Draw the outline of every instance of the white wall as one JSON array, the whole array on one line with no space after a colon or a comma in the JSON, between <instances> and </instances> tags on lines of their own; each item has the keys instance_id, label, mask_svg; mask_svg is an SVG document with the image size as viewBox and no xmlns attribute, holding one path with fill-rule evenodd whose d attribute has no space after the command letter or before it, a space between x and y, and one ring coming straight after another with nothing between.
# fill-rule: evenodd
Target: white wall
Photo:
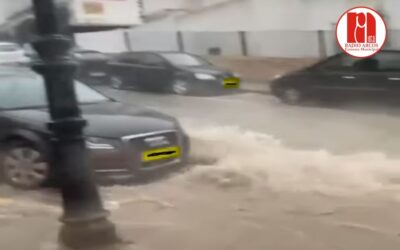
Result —
<instances>
[{"instance_id":1,"label":"white wall","mask_svg":"<svg viewBox=\"0 0 400 250\"><path fill-rule=\"evenodd\" d=\"M195 9L199 8L213 5L218 3L230 1L231 0L183 0L185 8L188 9Z\"/></svg>"},{"instance_id":2,"label":"white wall","mask_svg":"<svg viewBox=\"0 0 400 250\"><path fill-rule=\"evenodd\" d=\"M383 0L379 1L373 0L231 0L230 4L221 5L215 8L188 14L175 15L174 21L169 21L167 26L163 20L141 27L142 30L175 30L208 31L265 30L328 30L332 29L332 24L336 23L343 12L352 7L360 5L372 6L387 13L389 24L392 29L400 29L400 15L397 14L400 9L400 0Z\"/></svg>"},{"instance_id":3,"label":"white wall","mask_svg":"<svg viewBox=\"0 0 400 250\"><path fill-rule=\"evenodd\" d=\"M154 31L158 32L167 31L176 31L178 26L176 18L177 13L175 13L175 14L163 19L159 21L156 21L138 26L133 29L133 31Z\"/></svg>"},{"instance_id":4,"label":"white wall","mask_svg":"<svg viewBox=\"0 0 400 250\"><path fill-rule=\"evenodd\" d=\"M157 12L168 9L194 9L210 5L221 2L228 1L230 0L143 0L143 6L145 15L146 14L150 14L156 12Z\"/></svg>"},{"instance_id":5,"label":"white wall","mask_svg":"<svg viewBox=\"0 0 400 250\"><path fill-rule=\"evenodd\" d=\"M293 57L297 58L306 57L319 57L318 33L314 31L267 31L263 32L259 31L247 32L247 37L248 51L250 56L284 57Z\"/></svg>"},{"instance_id":6,"label":"white wall","mask_svg":"<svg viewBox=\"0 0 400 250\"><path fill-rule=\"evenodd\" d=\"M228 56L234 56L241 55L241 47L238 32L184 32L183 36L185 51L196 54L203 55L207 55L210 48L213 48L217 47L221 49L221 54Z\"/></svg>"},{"instance_id":7,"label":"white wall","mask_svg":"<svg viewBox=\"0 0 400 250\"><path fill-rule=\"evenodd\" d=\"M328 30L324 32L325 34L325 39L327 47L327 55L333 55L341 51L337 44L336 35L335 31L331 30Z\"/></svg>"},{"instance_id":8,"label":"white wall","mask_svg":"<svg viewBox=\"0 0 400 250\"><path fill-rule=\"evenodd\" d=\"M183 8L185 0L143 0L143 6L144 12L145 14L149 14L167 9L174 9Z\"/></svg>"},{"instance_id":9,"label":"white wall","mask_svg":"<svg viewBox=\"0 0 400 250\"><path fill-rule=\"evenodd\" d=\"M218 5L213 8L209 8L203 11L200 11L186 15L177 16L177 22L179 30L190 31L236 31L241 29L241 27L248 26L250 25L251 15L252 10L250 5L251 1L239 0L232 0L232 3L223 5Z\"/></svg>"},{"instance_id":10,"label":"white wall","mask_svg":"<svg viewBox=\"0 0 400 250\"><path fill-rule=\"evenodd\" d=\"M332 23L336 23L342 13L346 10L357 5L380 6L379 1L369 0L360 1L352 0L232 0L231 4L196 14L192 14L178 18L179 28L185 30L282 30L326 30L331 29ZM396 0L385 0L394 4Z\"/></svg>"},{"instance_id":11,"label":"white wall","mask_svg":"<svg viewBox=\"0 0 400 250\"><path fill-rule=\"evenodd\" d=\"M390 29L400 29L400 16L397 12L400 8L400 0L384 0L380 1L372 0L232 0L232 3L203 11L197 11L189 15L185 14L176 14L165 19L132 30L130 37L133 50L177 50L176 35L177 30L184 31L184 43L186 51L199 54L207 54L209 47L220 47L223 55L241 55L241 49L238 35L232 31L248 30L247 39L249 54L253 56L288 57L302 57L319 56L317 30L325 30L325 39L327 43L327 53L331 55L337 52L336 38L333 32L334 26L341 14L352 6L363 5L372 6L384 12L389 17L387 21ZM78 43L86 47L108 52L118 52L126 49L123 38L122 33L107 33L94 35L86 34L78 35ZM400 32L389 32L389 41L392 48L400 48ZM173 0L152 0L166 3Z\"/></svg>"},{"instance_id":12,"label":"white wall","mask_svg":"<svg viewBox=\"0 0 400 250\"><path fill-rule=\"evenodd\" d=\"M399 13L400 9L400 1L398 0L383 0L384 3L382 8L384 12L387 16L385 17L389 27L389 29L400 29L400 17Z\"/></svg>"},{"instance_id":13,"label":"white wall","mask_svg":"<svg viewBox=\"0 0 400 250\"><path fill-rule=\"evenodd\" d=\"M195 13L185 14L175 14L166 19L160 20L137 28L137 30L160 31L174 31L178 30L191 31L222 31L237 30L238 26L238 22L243 22L248 23L246 16L242 15L249 12L245 10L249 8L249 6L245 0L233 0L234 3L212 9L207 9L207 11L196 11Z\"/></svg>"},{"instance_id":14,"label":"white wall","mask_svg":"<svg viewBox=\"0 0 400 250\"><path fill-rule=\"evenodd\" d=\"M97 32L87 33L75 34L75 38L77 45L83 48L93 50L97 50L102 52L111 53L115 53L119 52L126 51L126 45L124 39L123 30L112 30L114 31Z\"/></svg>"},{"instance_id":15,"label":"white wall","mask_svg":"<svg viewBox=\"0 0 400 250\"><path fill-rule=\"evenodd\" d=\"M179 51L177 40L177 36L176 32L129 32L129 37L132 50L137 51L146 50L169 51Z\"/></svg>"}]
</instances>

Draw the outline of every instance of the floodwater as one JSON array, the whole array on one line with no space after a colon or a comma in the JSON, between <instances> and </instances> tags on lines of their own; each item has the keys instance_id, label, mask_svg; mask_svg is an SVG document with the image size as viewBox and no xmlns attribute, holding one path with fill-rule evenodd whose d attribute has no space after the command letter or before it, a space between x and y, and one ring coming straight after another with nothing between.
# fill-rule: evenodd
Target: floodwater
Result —
<instances>
[{"instance_id":1,"label":"floodwater","mask_svg":"<svg viewBox=\"0 0 400 250\"><path fill-rule=\"evenodd\" d=\"M302 150L289 148L271 135L243 130L237 127L210 127L198 129L189 130L192 137L193 149L192 157L194 162L198 162L194 168L183 176L199 183L206 183L225 186L235 186L264 187L276 192L316 192L329 195L345 195L363 194L391 190L395 190L400 187L400 160L388 158L383 152L370 152L350 154L335 154L325 150Z\"/></svg>"},{"instance_id":2,"label":"floodwater","mask_svg":"<svg viewBox=\"0 0 400 250\"><path fill-rule=\"evenodd\" d=\"M389 110L384 107L370 107L356 105L335 108L317 107L290 107L281 104L271 97L253 94L237 95L217 98L163 97L155 101L146 94L117 93L114 97L120 97L124 102L133 103L139 101L151 107L155 107L179 117L192 140L191 168L159 183L137 187L111 187L104 190L106 197L124 197L134 194L133 201L111 204L122 210L130 208L138 214L121 224L128 236L138 234L138 246L147 249L292 249L316 250L345 249L352 250L379 249L392 250L400 248L400 216L397 212L400 207L400 171L398 117L396 109ZM179 241L170 240L179 234Z\"/></svg>"},{"instance_id":3,"label":"floodwater","mask_svg":"<svg viewBox=\"0 0 400 250\"><path fill-rule=\"evenodd\" d=\"M271 97L257 94L245 94L211 98L201 97L153 96L153 94L104 90L109 95L126 103L140 104L172 114L180 119L192 142L191 162L190 167L163 180L145 185L133 186L114 186L100 188L107 208L112 212L112 219L118 226L121 236L136 243L122 249L205 250L245 249L254 250L363 250L370 249L391 250L400 249L400 150L400 121L395 110L355 108L292 107L281 104ZM13 228L24 225L25 230L33 226L27 241L42 240L31 249L59 249L54 242L57 226L56 219L60 212L58 195L42 192L28 192L10 191L14 200L13 209L1 211L13 224ZM14 237L0 242L0 249L24 250L23 244ZM6 235L12 229L0 226L0 234ZM25 216L28 207L32 213Z\"/></svg>"}]
</instances>

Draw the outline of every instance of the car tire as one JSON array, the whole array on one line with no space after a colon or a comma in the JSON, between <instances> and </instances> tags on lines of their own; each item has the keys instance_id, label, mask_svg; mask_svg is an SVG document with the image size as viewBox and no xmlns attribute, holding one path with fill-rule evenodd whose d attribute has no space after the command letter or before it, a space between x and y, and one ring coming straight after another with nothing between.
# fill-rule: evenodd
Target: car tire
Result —
<instances>
[{"instance_id":1,"label":"car tire","mask_svg":"<svg viewBox=\"0 0 400 250\"><path fill-rule=\"evenodd\" d=\"M279 96L282 101L283 102L290 105L295 105L301 103L304 99L304 97L303 92L296 88L286 88L284 89L283 89L279 95Z\"/></svg>"},{"instance_id":2,"label":"car tire","mask_svg":"<svg viewBox=\"0 0 400 250\"><path fill-rule=\"evenodd\" d=\"M11 141L6 144L5 147L4 153L1 158L1 168L2 176L5 182L10 185L17 188L30 190L39 188L49 182L50 174L50 167L43 153L34 147L31 143L23 141Z\"/></svg>"},{"instance_id":3,"label":"car tire","mask_svg":"<svg viewBox=\"0 0 400 250\"><path fill-rule=\"evenodd\" d=\"M177 95L187 95L191 93L191 91L190 86L188 82L184 80L177 79L172 83L171 88L172 93L173 93Z\"/></svg>"}]
</instances>

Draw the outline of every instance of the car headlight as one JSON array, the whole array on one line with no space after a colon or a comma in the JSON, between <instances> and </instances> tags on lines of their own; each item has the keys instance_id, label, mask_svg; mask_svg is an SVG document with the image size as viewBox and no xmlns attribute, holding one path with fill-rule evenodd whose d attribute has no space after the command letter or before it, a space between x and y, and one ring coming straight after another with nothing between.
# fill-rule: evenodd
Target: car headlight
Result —
<instances>
[{"instance_id":1,"label":"car headlight","mask_svg":"<svg viewBox=\"0 0 400 250\"><path fill-rule=\"evenodd\" d=\"M87 148L92 149L100 149L111 150L116 148L113 146L111 141L107 139L95 137L89 137L87 138L86 139L86 144Z\"/></svg>"},{"instance_id":2,"label":"car headlight","mask_svg":"<svg viewBox=\"0 0 400 250\"><path fill-rule=\"evenodd\" d=\"M216 77L210 74L200 73L196 73L195 76L197 79L202 80L216 80Z\"/></svg>"}]
</instances>

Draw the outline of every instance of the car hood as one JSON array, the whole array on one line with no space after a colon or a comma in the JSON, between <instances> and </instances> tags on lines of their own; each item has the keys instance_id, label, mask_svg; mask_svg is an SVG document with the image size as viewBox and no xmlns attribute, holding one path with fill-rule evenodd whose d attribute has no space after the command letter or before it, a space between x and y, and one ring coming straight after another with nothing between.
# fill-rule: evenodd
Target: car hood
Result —
<instances>
[{"instance_id":1,"label":"car hood","mask_svg":"<svg viewBox=\"0 0 400 250\"><path fill-rule=\"evenodd\" d=\"M86 105L82 105L81 108L84 118L88 121L88 125L85 129L85 135L93 137L114 138L119 138L124 136L159 131L178 129L178 125L176 119L170 116L148 109L135 106L127 105L115 102L108 102L104 103ZM46 124L49 120L49 115L46 109L34 109L28 110L7 111L6 115L16 121L23 124L31 129L47 132Z\"/></svg>"},{"instance_id":2,"label":"car hood","mask_svg":"<svg viewBox=\"0 0 400 250\"><path fill-rule=\"evenodd\" d=\"M193 73L202 73L214 75L225 75L232 74L230 71L218 68L216 66L210 65L204 65L200 66L178 66L179 69Z\"/></svg>"}]
</instances>

